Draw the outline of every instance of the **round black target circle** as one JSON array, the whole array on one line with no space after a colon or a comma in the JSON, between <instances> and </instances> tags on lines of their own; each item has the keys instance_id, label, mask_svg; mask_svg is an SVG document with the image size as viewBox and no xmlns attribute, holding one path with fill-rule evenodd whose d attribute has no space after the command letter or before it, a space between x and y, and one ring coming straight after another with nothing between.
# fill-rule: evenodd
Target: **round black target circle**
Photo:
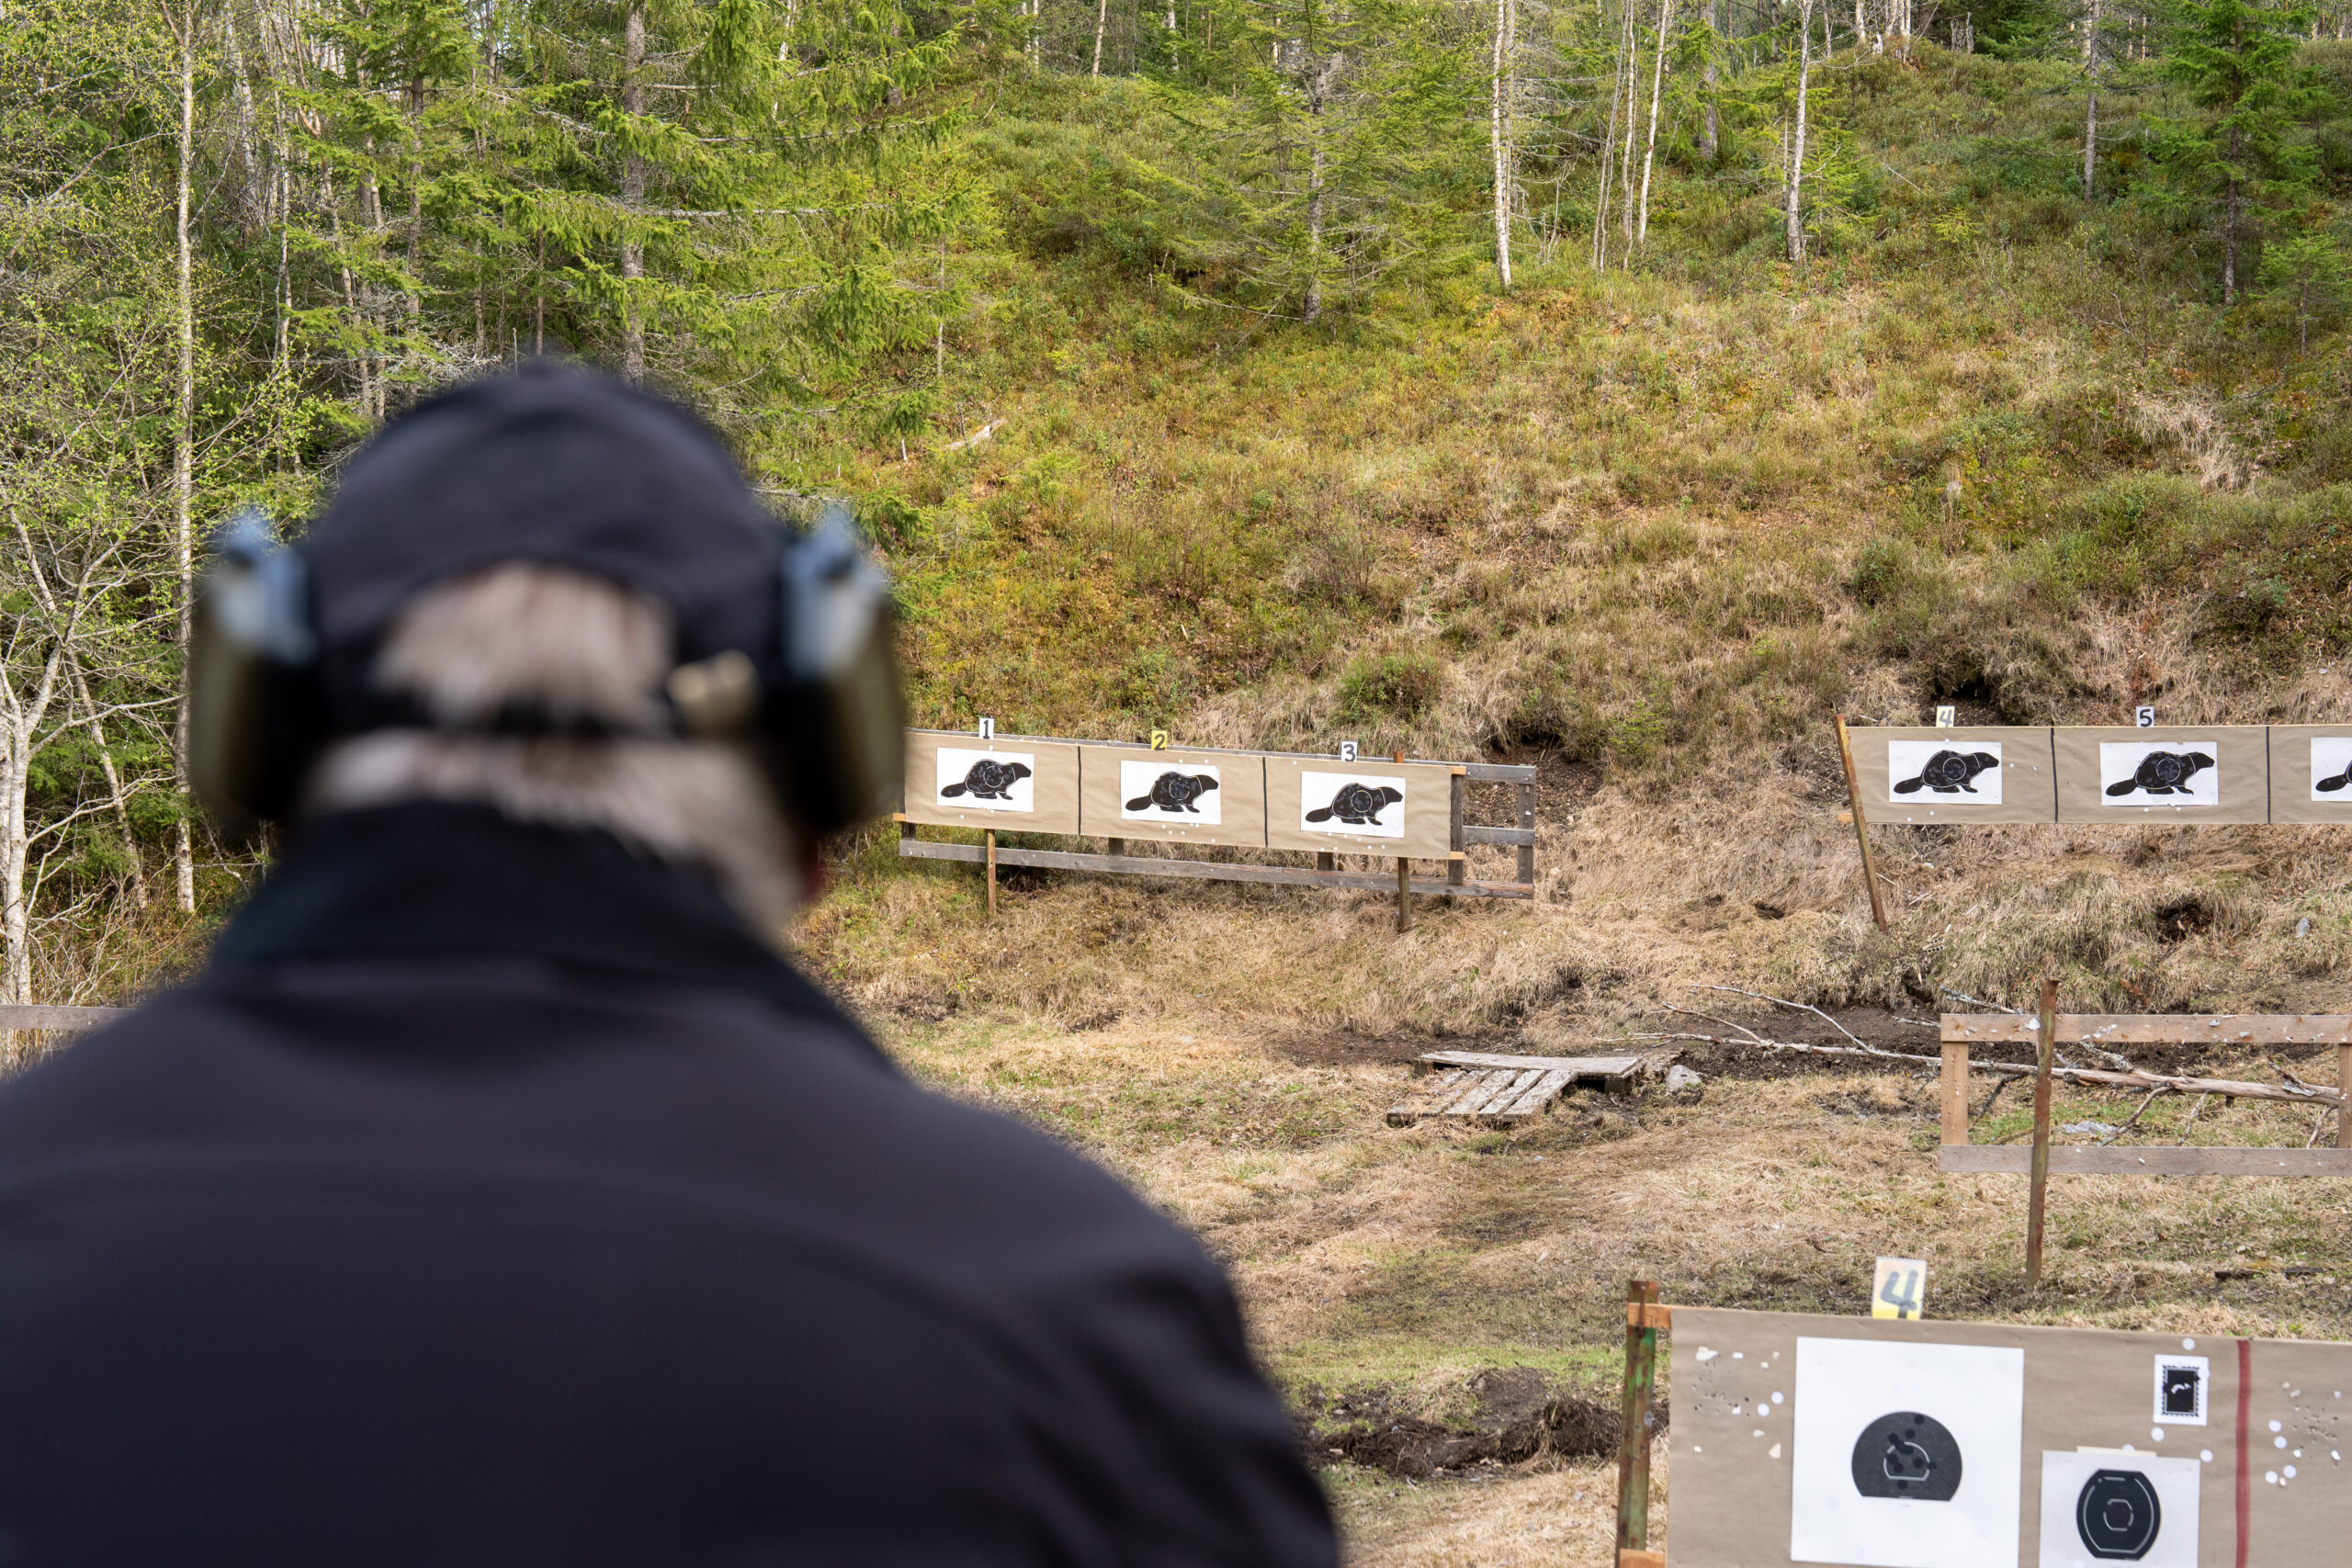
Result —
<instances>
[{"instance_id":1,"label":"round black target circle","mask_svg":"<svg viewBox=\"0 0 2352 1568\"><path fill-rule=\"evenodd\" d=\"M1960 1447L1948 1427L1932 1416L1917 1412L1894 1412L1879 1417L1863 1428L1852 1450L1851 1470L1855 1488L1863 1497L1948 1502L1957 1494L1963 1474Z\"/></svg>"},{"instance_id":2,"label":"round black target circle","mask_svg":"<svg viewBox=\"0 0 2352 1568\"><path fill-rule=\"evenodd\" d=\"M2135 1470L2101 1469L2093 1473L2079 1492L2075 1512L2080 1541L2092 1557L2104 1560L2135 1561L2144 1557L2156 1542L2161 1529L2162 1511L2156 1491L2145 1473Z\"/></svg>"}]
</instances>

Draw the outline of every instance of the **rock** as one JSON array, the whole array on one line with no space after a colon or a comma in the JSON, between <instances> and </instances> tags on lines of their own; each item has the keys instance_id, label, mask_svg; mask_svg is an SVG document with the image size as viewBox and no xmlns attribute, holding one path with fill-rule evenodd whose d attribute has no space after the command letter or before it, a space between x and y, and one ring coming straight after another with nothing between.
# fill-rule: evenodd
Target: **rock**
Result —
<instances>
[{"instance_id":1,"label":"rock","mask_svg":"<svg viewBox=\"0 0 2352 1568\"><path fill-rule=\"evenodd\" d=\"M1704 1080L1698 1072L1677 1063L1668 1069L1663 1081L1665 1089L1669 1091L1678 1091L1701 1088Z\"/></svg>"}]
</instances>

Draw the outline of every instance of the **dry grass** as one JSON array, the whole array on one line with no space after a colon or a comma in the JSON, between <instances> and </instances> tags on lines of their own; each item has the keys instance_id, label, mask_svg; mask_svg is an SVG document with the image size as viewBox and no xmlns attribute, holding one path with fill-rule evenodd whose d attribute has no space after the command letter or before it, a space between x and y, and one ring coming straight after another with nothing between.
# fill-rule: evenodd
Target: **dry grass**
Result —
<instances>
[{"instance_id":1,"label":"dry grass","mask_svg":"<svg viewBox=\"0 0 2352 1568\"><path fill-rule=\"evenodd\" d=\"M1035 1120L1103 1159L1204 1238L1232 1269L1267 1363L1294 1388L1385 1387L1411 1407L1442 1414L1480 1367L1531 1364L1605 1396L1615 1375L1624 1280L1659 1278L1668 1301L1839 1313L1861 1310L1876 1255L1928 1258L1931 1311L1942 1314L2225 1334L2352 1334L2352 1263L2342 1236L2352 1183L2204 1179L2067 1179L2052 1189L2050 1282L2037 1298L2022 1290L2023 1181L2010 1177L1945 1177L1933 1168L1935 1086L1923 1076L1838 1076L1713 1080L1701 1102L1582 1095L1538 1124L1510 1133L1436 1125L1387 1129L1379 1114L1408 1081L1402 1064L1298 1065L1283 1033L1186 1012L1078 1032L999 1016L892 1028L892 1045L924 1077ZM1594 1461L1539 1460L1471 1479L1408 1483L1343 1466L1329 1475L1358 1564L1603 1562L1612 1482ZM2195 1141L2302 1144L2310 1117L2291 1106L2206 1107ZM2122 1122L2134 1099L2062 1089L2056 1120ZM2022 1108L2014 1096L1977 1133L1983 1142L2016 1136ZM2142 1122L2150 1142L2173 1139L2185 1106L2165 1105ZM2218 1282L2215 1269L2254 1269L2255 1278ZM2326 1270L2293 1280L2276 1270L2290 1263ZM2251 1059L2214 1066L2256 1072Z\"/></svg>"}]
</instances>

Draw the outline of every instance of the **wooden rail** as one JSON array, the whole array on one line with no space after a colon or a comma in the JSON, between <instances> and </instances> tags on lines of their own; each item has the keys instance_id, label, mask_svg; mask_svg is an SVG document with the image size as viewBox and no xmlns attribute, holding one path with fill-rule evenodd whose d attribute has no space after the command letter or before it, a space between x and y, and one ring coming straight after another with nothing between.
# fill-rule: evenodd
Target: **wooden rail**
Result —
<instances>
[{"instance_id":1,"label":"wooden rail","mask_svg":"<svg viewBox=\"0 0 2352 1568\"><path fill-rule=\"evenodd\" d=\"M86 1032L128 1016L134 1010L110 1007L50 1006L23 1004L0 1004L0 1029L56 1032Z\"/></svg>"},{"instance_id":2,"label":"wooden rail","mask_svg":"<svg viewBox=\"0 0 2352 1568\"><path fill-rule=\"evenodd\" d=\"M995 868L1002 864L1058 870L1373 891L1393 891L1398 897L1401 931L1408 895L1459 898L1533 899L1535 893L1536 798L1538 769L1523 764L1472 763L1456 765L1450 804L1450 854L1443 877L1412 875L1408 860L1398 859L1395 872L1340 870L1333 853L1317 854L1316 867L1272 866L1242 862L1202 861L1125 854L1124 840L1108 840L1109 853L1009 847L989 832L982 844L944 843L919 838L917 825L900 817L899 857L983 864L987 868L991 912L994 908ZM1516 825L1491 825L1466 822L1464 783L1492 783L1516 785ZM1466 851L1472 844L1516 848L1516 879L1506 881L1472 880L1467 876ZM1351 848L1339 853L1375 853Z\"/></svg>"},{"instance_id":3,"label":"wooden rail","mask_svg":"<svg viewBox=\"0 0 2352 1568\"><path fill-rule=\"evenodd\" d=\"M2292 1101L2336 1111L2336 1147L2288 1148L2172 1145L2050 1146L2046 1168L2049 1174L2352 1176L2352 1115L2346 1114L2345 1091L2352 1083L2352 1015L2057 1015L2051 1032L2054 1044L2108 1048L2126 1044L2312 1044L2336 1047L2338 1086L2311 1086L2311 1092L2223 1079L2163 1078L2149 1074L2056 1067L2050 1076L2159 1093L2214 1093ZM1972 1043L2040 1044L2040 1020L2028 1015L1947 1014L1941 1016L1941 1135L1939 1169L1956 1174L2030 1173L2033 1150L2026 1145L1973 1145L1967 1100Z\"/></svg>"}]
</instances>

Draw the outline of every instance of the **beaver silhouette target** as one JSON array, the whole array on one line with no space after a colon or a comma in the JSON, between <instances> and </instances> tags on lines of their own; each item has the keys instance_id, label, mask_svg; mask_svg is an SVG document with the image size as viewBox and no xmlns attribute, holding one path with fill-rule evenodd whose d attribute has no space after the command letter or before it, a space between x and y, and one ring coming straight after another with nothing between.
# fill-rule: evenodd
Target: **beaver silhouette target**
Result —
<instances>
[{"instance_id":1,"label":"beaver silhouette target","mask_svg":"<svg viewBox=\"0 0 2352 1568\"><path fill-rule=\"evenodd\" d=\"M2344 789L2348 783L2352 783L2352 765L2347 765L2346 770L2327 778L2316 781L2313 786L2316 791L2332 793Z\"/></svg>"},{"instance_id":2,"label":"beaver silhouette target","mask_svg":"<svg viewBox=\"0 0 2352 1568\"><path fill-rule=\"evenodd\" d=\"M984 758L971 765L961 782L944 786L939 792L943 798L959 797L968 794L975 800L1011 800L1011 789L1019 780L1032 776L1032 770L1025 764Z\"/></svg>"},{"instance_id":3,"label":"beaver silhouette target","mask_svg":"<svg viewBox=\"0 0 2352 1568\"><path fill-rule=\"evenodd\" d=\"M1938 750L1928 758L1918 775L1894 784L1895 794L1914 794L1924 788L1938 794L1978 793L1972 783L1978 774L2000 767L1999 757L1988 752L1963 753L1949 750Z\"/></svg>"},{"instance_id":4,"label":"beaver silhouette target","mask_svg":"<svg viewBox=\"0 0 2352 1568\"><path fill-rule=\"evenodd\" d=\"M2199 771L2216 766L2214 758L2200 752L2176 752L2156 750L2143 755L2132 776L2108 785L2104 794L2110 797L2120 797L2137 792L2158 796L2190 794L2190 781Z\"/></svg>"},{"instance_id":5,"label":"beaver silhouette target","mask_svg":"<svg viewBox=\"0 0 2352 1568\"><path fill-rule=\"evenodd\" d=\"M1401 802L1405 798L1402 792L1391 786L1375 786L1351 781L1340 786L1334 795L1329 805L1306 813L1306 821L1312 823L1322 823L1335 819L1349 826L1379 826L1379 814L1390 805Z\"/></svg>"},{"instance_id":6,"label":"beaver silhouette target","mask_svg":"<svg viewBox=\"0 0 2352 1568\"><path fill-rule=\"evenodd\" d=\"M1208 773L1190 774L1169 771L1159 774L1145 795L1125 802L1125 809L1130 813L1154 809L1165 812L1199 814L1199 807L1194 804L1202 795L1219 788L1217 778Z\"/></svg>"}]
</instances>

